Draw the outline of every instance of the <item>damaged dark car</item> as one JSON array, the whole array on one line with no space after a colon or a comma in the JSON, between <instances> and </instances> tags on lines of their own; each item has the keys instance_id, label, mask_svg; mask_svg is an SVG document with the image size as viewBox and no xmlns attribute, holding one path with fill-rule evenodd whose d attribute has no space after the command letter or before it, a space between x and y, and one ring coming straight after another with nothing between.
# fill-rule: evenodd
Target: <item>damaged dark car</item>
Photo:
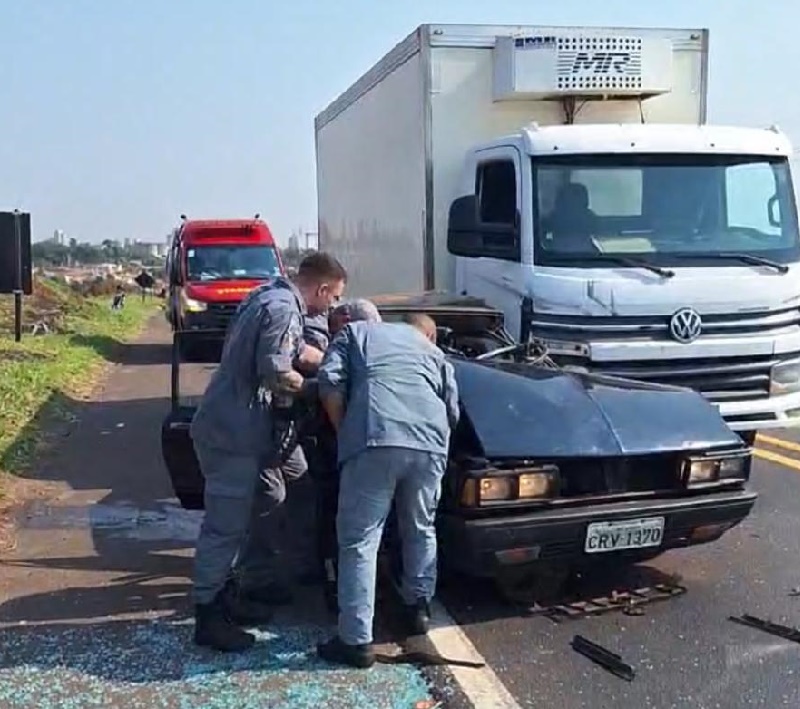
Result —
<instances>
[{"instance_id":1,"label":"damaged dark car","mask_svg":"<svg viewBox=\"0 0 800 709\"><path fill-rule=\"evenodd\" d=\"M374 298L386 321L399 320L412 311L432 315L439 327L439 344L454 365L460 394L461 420L453 436L437 521L443 567L473 575L498 577L506 570L556 564L573 568L599 559L632 562L647 560L670 549L711 542L748 517L758 495L748 487L752 450L725 423L714 406L695 391L558 369L536 343L516 343L504 329L502 314L474 299L425 294ZM175 493L184 507L201 508L203 484L187 433L193 409L179 406L176 374L173 370L173 408L162 428L163 453Z\"/></svg>"}]
</instances>

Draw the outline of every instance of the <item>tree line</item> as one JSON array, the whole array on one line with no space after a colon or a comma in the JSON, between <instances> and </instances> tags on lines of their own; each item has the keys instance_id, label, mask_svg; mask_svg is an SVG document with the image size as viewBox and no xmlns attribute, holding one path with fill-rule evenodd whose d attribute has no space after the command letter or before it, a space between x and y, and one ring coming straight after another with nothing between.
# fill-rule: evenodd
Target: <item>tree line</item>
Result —
<instances>
[{"instance_id":1,"label":"tree line","mask_svg":"<svg viewBox=\"0 0 800 709\"><path fill-rule=\"evenodd\" d=\"M32 243L32 259L37 266L52 267L79 266L89 266L104 263L124 264L134 260L140 261L145 267L156 268L163 265L163 259L151 256L142 256L135 243L128 247L113 240L105 240L100 244L80 243L71 238L68 244L61 244L52 240ZM286 248L280 250L282 260L286 268L296 268L304 257L313 251L312 249Z\"/></svg>"}]
</instances>

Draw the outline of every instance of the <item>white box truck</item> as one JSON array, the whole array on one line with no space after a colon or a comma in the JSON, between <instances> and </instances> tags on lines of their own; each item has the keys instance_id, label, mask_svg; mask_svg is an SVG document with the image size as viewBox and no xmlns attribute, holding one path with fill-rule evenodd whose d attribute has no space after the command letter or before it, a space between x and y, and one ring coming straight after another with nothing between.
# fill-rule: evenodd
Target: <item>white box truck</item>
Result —
<instances>
[{"instance_id":1,"label":"white box truck","mask_svg":"<svg viewBox=\"0 0 800 709\"><path fill-rule=\"evenodd\" d=\"M542 339L558 362L591 371L695 388L717 404L731 427L751 439L755 430L800 424L800 237L789 163L791 144L779 130L706 125L708 31L700 29L423 25L408 36L315 118L320 248L337 253L350 272L350 291L358 295L433 290L474 295L501 310L514 337Z\"/></svg>"}]
</instances>

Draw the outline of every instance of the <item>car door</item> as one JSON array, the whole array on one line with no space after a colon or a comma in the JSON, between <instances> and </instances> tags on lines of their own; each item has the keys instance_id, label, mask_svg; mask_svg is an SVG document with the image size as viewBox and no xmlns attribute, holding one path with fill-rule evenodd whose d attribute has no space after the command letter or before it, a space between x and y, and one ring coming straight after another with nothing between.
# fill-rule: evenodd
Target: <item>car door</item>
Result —
<instances>
[{"instance_id":1,"label":"car door","mask_svg":"<svg viewBox=\"0 0 800 709\"><path fill-rule=\"evenodd\" d=\"M492 238L515 239L517 247L509 250L509 256L504 258L488 257L465 259L465 286L470 295L482 298L491 305L503 311L508 331L517 338L520 330L520 306L525 293L525 281L522 267L523 255L520 221L526 210L522 209L523 177L521 157L517 147L505 146L476 152L475 177L475 193L478 203L478 228L517 225L519 235L515 237L503 234Z\"/></svg>"}]
</instances>

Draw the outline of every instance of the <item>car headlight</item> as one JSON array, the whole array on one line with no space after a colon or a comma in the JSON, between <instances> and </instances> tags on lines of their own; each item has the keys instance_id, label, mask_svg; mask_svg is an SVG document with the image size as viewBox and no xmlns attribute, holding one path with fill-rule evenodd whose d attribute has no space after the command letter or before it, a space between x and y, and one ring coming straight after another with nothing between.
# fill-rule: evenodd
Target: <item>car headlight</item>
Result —
<instances>
[{"instance_id":1,"label":"car headlight","mask_svg":"<svg viewBox=\"0 0 800 709\"><path fill-rule=\"evenodd\" d=\"M683 480L687 487L695 487L727 481L740 480L746 479L747 475L746 471L748 456L737 455L724 457L708 458L688 458L683 463Z\"/></svg>"},{"instance_id":2,"label":"car headlight","mask_svg":"<svg viewBox=\"0 0 800 709\"><path fill-rule=\"evenodd\" d=\"M183 299L185 309L189 312L203 312L208 308L207 303L184 296Z\"/></svg>"},{"instance_id":3,"label":"car headlight","mask_svg":"<svg viewBox=\"0 0 800 709\"><path fill-rule=\"evenodd\" d=\"M770 377L770 395L775 396L800 391L800 360L791 360L774 365L771 370Z\"/></svg>"},{"instance_id":4,"label":"car headlight","mask_svg":"<svg viewBox=\"0 0 800 709\"><path fill-rule=\"evenodd\" d=\"M502 503L515 503L552 497L558 492L558 468L554 466L544 466L535 468L517 469L506 471L485 471L490 474L465 479L461 494L461 504L468 507L477 507Z\"/></svg>"}]
</instances>

